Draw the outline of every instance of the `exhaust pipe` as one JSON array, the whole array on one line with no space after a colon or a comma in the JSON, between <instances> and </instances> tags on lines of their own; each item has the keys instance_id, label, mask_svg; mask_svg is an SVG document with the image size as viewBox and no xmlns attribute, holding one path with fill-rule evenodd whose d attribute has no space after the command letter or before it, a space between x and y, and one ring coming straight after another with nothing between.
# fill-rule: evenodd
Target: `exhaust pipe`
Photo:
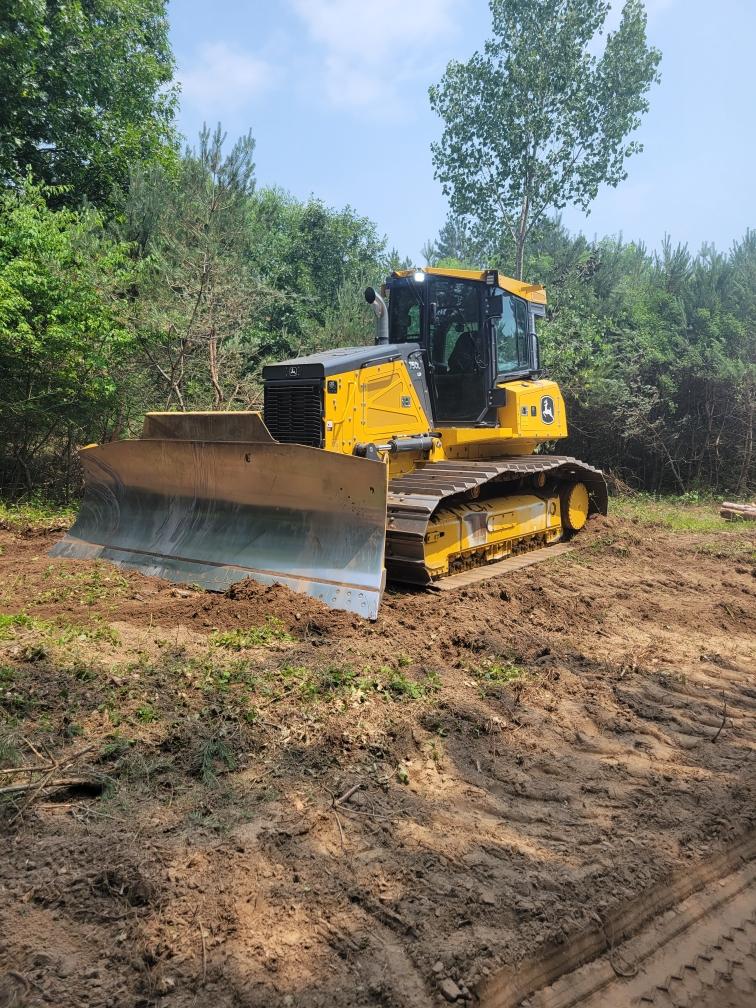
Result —
<instances>
[{"instance_id":1,"label":"exhaust pipe","mask_svg":"<svg viewBox=\"0 0 756 1008\"><path fill-rule=\"evenodd\" d=\"M367 287L364 293L366 302L372 306L376 316L376 326L375 345L389 344L389 331L387 306L383 298L371 287Z\"/></svg>"}]
</instances>

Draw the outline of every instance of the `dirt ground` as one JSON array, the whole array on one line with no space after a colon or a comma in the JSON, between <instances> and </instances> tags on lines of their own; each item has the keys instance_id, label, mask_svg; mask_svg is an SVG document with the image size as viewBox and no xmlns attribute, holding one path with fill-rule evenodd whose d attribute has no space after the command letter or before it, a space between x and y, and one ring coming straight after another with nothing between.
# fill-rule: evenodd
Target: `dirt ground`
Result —
<instances>
[{"instance_id":1,"label":"dirt ground","mask_svg":"<svg viewBox=\"0 0 756 1008\"><path fill-rule=\"evenodd\" d=\"M609 519L593 518L573 553L455 593L388 592L375 625L282 590L245 583L229 596L215 596L96 564L47 558L55 533L0 532L0 1006L101 1006L358 1008L475 1002L491 978L572 937L671 877L687 872L753 833L756 808L756 575L753 530L716 523L682 530L638 511L619 508Z\"/></svg>"}]
</instances>

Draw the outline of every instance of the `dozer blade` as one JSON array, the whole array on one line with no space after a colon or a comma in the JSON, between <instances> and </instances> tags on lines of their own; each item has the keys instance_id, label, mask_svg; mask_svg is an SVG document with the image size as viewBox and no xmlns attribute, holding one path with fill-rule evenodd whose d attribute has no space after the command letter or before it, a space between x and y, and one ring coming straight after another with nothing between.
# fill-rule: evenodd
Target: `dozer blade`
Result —
<instances>
[{"instance_id":1,"label":"dozer blade","mask_svg":"<svg viewBox=\"0 0 756 1008\"><path fill-rule=\"evenodd\" d=\"M388 468L382 463L269 440L238 442L159 439L114 442L81 450L85 474L85 494L77 520L69 532L51 551L52 555L79 558L101 558L170 580L220 591L247 577L266 584L279 583L319 599L331 607L376 619L384 584L384 556Z\"/></svg>"}]
</instances>

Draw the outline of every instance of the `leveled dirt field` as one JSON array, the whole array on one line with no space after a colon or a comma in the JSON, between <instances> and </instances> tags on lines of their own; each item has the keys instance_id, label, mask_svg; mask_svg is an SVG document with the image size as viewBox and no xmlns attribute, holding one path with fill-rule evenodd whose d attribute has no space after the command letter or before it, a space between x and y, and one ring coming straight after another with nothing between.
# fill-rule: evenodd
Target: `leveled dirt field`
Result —
<instances>
[{"instance_id":1,"label":"leveled dirt field","mask_svg":"<svg viewBox=\"0 0 756 1008\"><path fill-rule=\"evenodd\" d=\"M573 553L454 594L388 592L379 621L372 625L285 591L244 584L229 598L176 587L100 564L48 559L53 534L15 528L0 535L0 1006L303 1006L422 1006L456 1001L494 1003L520 964L570 948L575 936L605 927L619 912L749 842L756 812L756 590L753 529L712 519L704 507L681 512L642 504L621 504L609 519L594 519Z\"/></svg>"}]
</instances>

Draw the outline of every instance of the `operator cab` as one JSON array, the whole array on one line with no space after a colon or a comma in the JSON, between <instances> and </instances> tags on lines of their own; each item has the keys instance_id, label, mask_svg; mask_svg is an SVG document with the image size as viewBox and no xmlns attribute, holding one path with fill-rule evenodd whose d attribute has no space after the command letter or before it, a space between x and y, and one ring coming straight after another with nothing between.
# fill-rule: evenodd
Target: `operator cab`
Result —
<instances>
[{"instance_id":1,"label":"operator cab","mask_svg":"<svg viewBox=\"0 0 756 1008\"><path fill-rule=\"evenodd\" d=\"M472 271L427 271L394 273L387 281L389 343L417 343L423 349L436 422L477 425L490 422L497 384L516 378L532 378L539 372L538 349L535 334L535 316L544 314L544 307L509 291L501 284L497 270L479 274ZM530 285L518 284L528 290Z\"/></svg>"}]
</instances>

